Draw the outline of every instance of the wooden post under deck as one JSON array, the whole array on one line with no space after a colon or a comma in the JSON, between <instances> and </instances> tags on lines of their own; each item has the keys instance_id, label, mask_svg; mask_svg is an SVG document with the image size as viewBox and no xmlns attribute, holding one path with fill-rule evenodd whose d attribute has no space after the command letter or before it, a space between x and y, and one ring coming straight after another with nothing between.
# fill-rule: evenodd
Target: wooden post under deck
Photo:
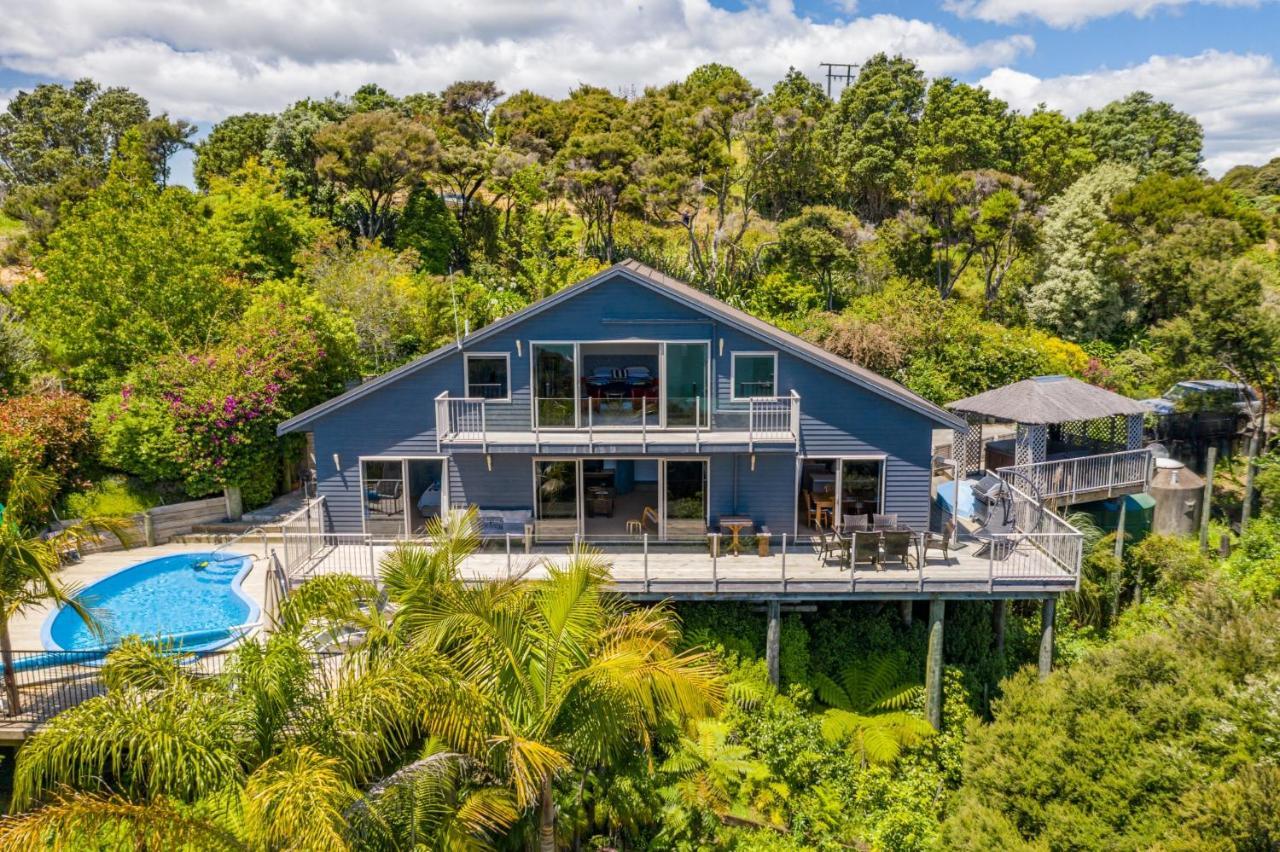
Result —
<instances>
[{"instance_id":1,"label":"wooden post under deck","mask_svg":"<svg viewBox=\"0 0 1280 852\"><path fill-rule=\"evenodd\" d=\"M902 622L905 627L911 627L913 620L913 602L910 600L903 600L899 602L900 615Z\"/></svg>"},{"instance_id":2,"label":"wooden post under deck","mask_svg":"<svg viewBox=\"0 0 1280 852\"><path fill-rule=\"evenodd\" d=\"M1043 601L1041 616L1041 635L1039 653L1039 674L1042 679L1047 677L1051 674L1053 661L1056 606L1056 598L1047 598Z\"/></svg>"},{"instance_id":3,"label":"wooden post under deck","mask_svg":"<svg viewBox=\"0 0 1280 852\"><path fill-rule=\"evenodd\" d=\"M766 661L769 680L774 686L778 686L780 682L779 660L780 656L780 602L776 597L767 601L767 616Z\"/></svg>"},{"instance_id":4,"label":"wooden post under deck","mask_svg":"<svg viewBox=\"0 0 1280 852\"><path fill-rule=\"evenodd\" d=\"M943 690L943 633L945 602L941 599L935 598L930 601L928 644L925 679L926 701L925 708L926 718L935 730L941 730L942 722Z\"/></svg>"},{"instance_id":5,"label":"wooden post under deck","mask_svg":"<svg viewBox=\"0 0 1280 852\"><path fill-rule=\"evenodd\" d=\"M1005 651L1006 603L1002 598L993 602L992 621L992 627L994 635L994 653L997 659L1002 659Z\"/></svg>"}]
</instances>

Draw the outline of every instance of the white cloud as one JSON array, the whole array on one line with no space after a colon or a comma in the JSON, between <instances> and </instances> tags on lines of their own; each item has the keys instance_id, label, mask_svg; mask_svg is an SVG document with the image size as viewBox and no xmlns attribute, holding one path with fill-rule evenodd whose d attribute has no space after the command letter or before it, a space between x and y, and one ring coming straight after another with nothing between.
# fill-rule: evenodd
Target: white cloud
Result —
<instances>
[{"instance_id":1,"label":"white cloud","mask_svg":"<svg viewBox=\"0 0 1280 852\"><path fill-rule=\"evenodd\" d=\"M1043 79L1005 67L992 71L980 83L1019 109L1030 110L1042 102L1073 116L1088 107L1098 107L1136 90L1145 90L1196 117L1204 127L1206 143L1205 168L1216 176L1232 166L1243 163L1260 164L1280 154L1280 68L1270 56L1207 51L1191 57L1156 56L1131 67Z\"/></svg>"},{"instance_id":2,"label":"white cloud","mask_svg":"<svg viewBox=\"0 0 1280 852\"><path fill-rule=\"evenodd\" d=\"M1161 10L1173 10L1195 3L1203 3L1225 6L1256 6L1268 0L944 0L944 8L958 15L996 23L1010 24L1028 20L1038 20L1053 27L1064 28L1079 26L1093 19L1125 14L1143 18Z\"/></svg>"},{"instance_id":3,"label":"white cloud","mask_svg":"<svg viewBox=\"0 0 1280 852\"><path fill-rule=\"evenodd\" d=\"M819 61L857 62L880 50L912 56L929 74L961 74L1008 64L1035 47L1029 36L1013 35L981 43L966 42L933 23L879 14L821 24L798 14L790 0L753 0L740 10L715 9L708 0L583 0L479 2L472 0L328 0L47 0L41 3L8 2L0 35L0 64L29 74L70 79L83 76L136 89L158 108L184 118L209 122L243 110L275 111L296 98L348 91L373 80L396 93L438 89L457 79L495 79L506 92L526 88L559 97L581 82L635 88L679 78L701 63L715 61L735 66L761 87L771 85L792 65L817 77Z\"/></svg>"}]
</instances>

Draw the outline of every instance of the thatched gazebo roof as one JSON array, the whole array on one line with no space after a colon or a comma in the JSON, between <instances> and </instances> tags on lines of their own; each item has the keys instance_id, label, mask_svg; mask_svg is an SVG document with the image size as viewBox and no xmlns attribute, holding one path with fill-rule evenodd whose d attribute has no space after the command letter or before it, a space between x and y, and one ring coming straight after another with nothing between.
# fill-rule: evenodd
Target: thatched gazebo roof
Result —
<instances>
[{"instance_id":1,"label":"thatched gazebo roof","mask_svg":"<svg viewBox=\"0 0 1280 852\"><path fill-rule=\"evenodd\" d=\"M1033 425L1050 425L1120 416L1143 415L1148 411L1136 401L1071 377L1055 375L1027 379L947 404L946 408L971 420L980 418Z\"/></svg>"}]
</instances>

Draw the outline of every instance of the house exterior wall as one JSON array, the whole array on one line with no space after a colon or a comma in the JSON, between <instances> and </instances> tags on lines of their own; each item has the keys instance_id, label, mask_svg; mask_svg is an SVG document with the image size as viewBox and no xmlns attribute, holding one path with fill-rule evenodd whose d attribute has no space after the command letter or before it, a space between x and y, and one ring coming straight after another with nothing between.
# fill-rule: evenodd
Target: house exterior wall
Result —
<instances>
[{"instance_id":1,"label":"house exterior wall","mask_svg":"<svg viewBox=\"0 0 1280 852\"><path fill-rule=\"evenodd\" d=\"M795 529L797 457L876 457L885 459L885 509L911 525L923 528L929 517L932 421L926 416L788 352L769 340L742 331L619 274L482 340L465 340L463 348L328 412L312 423L318 494L325 497L330 529L340 532L362 531L360 459L374 457L447 457L448 500L451 506L478 505L485 508L531 508L533 493L531 453L491 451L488 463L477 447L437 447L434 400L443 390L456 397L464 396L464 353L509 353L511 402L491 402L485 409L490 430L527 431L531 429L531 342L654 341L707 341L711 346L713 407L718 410L741 408L746 404L731 402L732 353L778 351L777 389L780 396L794 390L800 394L801 427L797 449L757 451L754 471L745 448L702 446L697 454L710 458L709 509L713 523L723 514L747 514L779 533Z\"/></svg>"}]
</instances>

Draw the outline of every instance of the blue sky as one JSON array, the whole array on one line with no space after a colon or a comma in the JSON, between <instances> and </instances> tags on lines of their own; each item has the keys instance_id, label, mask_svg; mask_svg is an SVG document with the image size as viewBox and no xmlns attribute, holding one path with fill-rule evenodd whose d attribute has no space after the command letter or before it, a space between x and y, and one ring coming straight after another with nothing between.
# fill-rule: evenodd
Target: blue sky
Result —
<instances>
[{"instance_id":1,"label":"blue sky","mask_svg":"<svg viewBox=\"0 0 1280 852\"><path fill-rule=\"evenodd\" d=\"M272 112L298 98L349 91L371 80L398 94L440 88L456 79L495 79L507 92L527 88L557 97L583 81L631 91L682 76L698 64L716 60L735 66L764 88L793 65L817 79L820 60L858 62L880 49L912 56L931 75L949 75L985 86L1021 110L1043 101L1072 115L1142 87L1199 118L1206 131L1206 168L1214 175L1239 162L1259 163L1280 155L1280 71L1276 34L1280 32L1280 3L1273 0L764 0L487 0L329 0L160 0L144 3L133 0L0 0L0 101L41 81L66 81L82 75L139 91L159 110L197 122L203 131L224 116L248 110ZM189 157L174 167L177 180L190 181Z\"/></svg>"}]
</instances>

